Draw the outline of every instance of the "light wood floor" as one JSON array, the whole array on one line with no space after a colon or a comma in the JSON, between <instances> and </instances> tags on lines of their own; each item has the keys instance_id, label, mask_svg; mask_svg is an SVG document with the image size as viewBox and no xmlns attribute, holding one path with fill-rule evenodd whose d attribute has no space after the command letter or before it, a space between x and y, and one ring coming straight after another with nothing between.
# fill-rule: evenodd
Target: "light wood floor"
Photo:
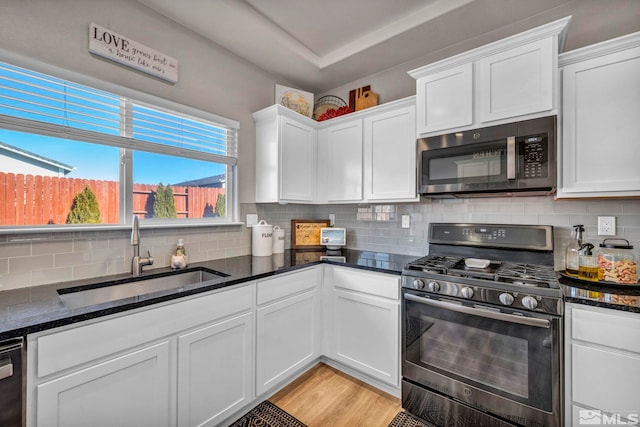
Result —
<instances>
[{"instance_id":1,"label":"light wood floor","mask_svg":"<svg viewBox=\"0 0 640 427\"><path fill-rule=\"evenodd\" d=\"M402 410L400 400L322 363L320 363L267 400L269 400L310 427L332 426L367 427L387 427L398 412Z\"/></svg>"}]
</instances>

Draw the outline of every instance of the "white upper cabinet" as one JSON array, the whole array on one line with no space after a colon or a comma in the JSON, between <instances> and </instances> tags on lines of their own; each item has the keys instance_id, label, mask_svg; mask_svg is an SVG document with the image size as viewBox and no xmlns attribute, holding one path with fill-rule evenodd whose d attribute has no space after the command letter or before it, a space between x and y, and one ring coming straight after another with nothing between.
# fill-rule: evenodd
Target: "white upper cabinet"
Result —
<instances>
[{"instance_id":1,"label":"white upper cabinet","mask_svg":"<svg viewBox=\"0 0 640 427\"><path fill-rule=\"evenodd\" d=\"M364 118L365 199L369 201L417 201L416 188L416 145L415 122L415 104L409 104Z\"/></svg>"},{"instance_id":2,"label":"white upper cabinet","mask_svg":"<svg viewBox=\"0 0 640 427\"><path fill-rule=\"evenodd\" d=\"M458 128L473 125L473 63L468 63L447 70L427 75L417 79L416 90L418 102L416 107L417 115L417 128L419 134L428 133L448 129Z\"/></svg>"},{"instance_id":3,"label":"white upper cabinet","mask_svg":"<svg viewBox=\"0 0 640 427\"><path fill-rule=\"evenodd\" d=\"M293 111L279 105L274 105L253 114L256 125L256 203L284 202L305 203L313 203L316 199L317 149L317 133L315 127L316 122Z\"/></svg>"},{"instance_id":4,"label":"white upper cabinet","mask_svg":"<svg viewBox=\"0 0 640 427\"><path fill-rule=\"evenodd\" d=\"M410 75L416 79L417 107L416 129L419 136L428 136L485 126L557 114L559 102L557 56L563 44L569 17L568 17L423 67L410 71Z\"/></svg>"},{"instance_id":5,"label":"white upper cabinet","mask_svg":"<svg viewBox=\"0 0 640 427\"><path fill-rule=\"evenodd\" d=\"M324 169L320 174L326 176L323 182L326 182L326 198L328 202L346 202L361 201L363 197L363 150L362 119L357 119L344 122L319 130L318 140L324 155L320 157L320 163Z\"/></svg>"},{"instance_id":6,"label":"white upper cabinet","mask_svg":"<svg viewBox=\"0 0 640 427\"><path fill-rule=\"evenodd\" d=\"M640 145L637 138L640 132L640 32L562 54L560 58L562 74L562 134L560 151L558 198L611 197L640 196Z\"/></svg>"},{"instance_id":7,"label":"white upper cabinet","mask_svg":"<svg viewBox=\"0 0 640 427\"><path fill-rule=\"evenodd\" d=\"M256 125L256 203L284 202L325 204L338 203L359 203L369 201L417 201L416 184L416 154L415 97L412 96L327 121L317 122L278 105L272 106L253 114Z\"/></svg>"},{"instance_id":8,"label":"white upper cabinet","mask_svg":"<svg viewBox=\"0 0 640 427\"><path fill-rule=\"evenodd\" d=\"M479 121L483 123L540 112L550 112L554 106L553 99L554 77L556 73L556 60L557 52L554 48L554 40L549 37L542 40L520 46L480 59L477 64L479 79Z\"/></svg>"}]
</instances>

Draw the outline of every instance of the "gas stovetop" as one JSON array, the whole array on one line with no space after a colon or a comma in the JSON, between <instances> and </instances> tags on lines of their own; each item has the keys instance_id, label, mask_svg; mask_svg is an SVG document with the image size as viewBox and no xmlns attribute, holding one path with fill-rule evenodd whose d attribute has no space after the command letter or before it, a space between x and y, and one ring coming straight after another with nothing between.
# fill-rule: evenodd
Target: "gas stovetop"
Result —
<instances>
[{"instance_id":1,"label":"gas stovetop","mask_svg":"<svg viewBox=\"0 0 640 427\"><path fill-rule=\"evenodd\" d=\"M485 268L469 267L465 261L465 258L442 255L429 255L408 263L404 269L405 274L428 277L429 273L442 274L453 277L465 277L483 280L502 282L527 287L559 288L557 276L552 266L491 260Z\"/></svg>"},{"instance_id":2,"label":"gas stovetop","mask_svg":"<svg viewBox=\"0 0 640 427\"><path fill-rule=\"evenodd\" d=\"M402 275L402 287L427 293L494 305L553 314L562 314L562 296L557 274L553 267L553 232L551 226L499 225L432 223L430 227L429 248L430 255L412 261L404 267Z\"/></svg>"}]
</instances>

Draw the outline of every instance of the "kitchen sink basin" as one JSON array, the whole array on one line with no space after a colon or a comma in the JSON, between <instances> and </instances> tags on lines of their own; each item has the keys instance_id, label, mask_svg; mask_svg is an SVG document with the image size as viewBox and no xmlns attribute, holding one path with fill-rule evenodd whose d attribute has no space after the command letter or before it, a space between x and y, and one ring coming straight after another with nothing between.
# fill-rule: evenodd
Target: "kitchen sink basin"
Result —
<instances>
[{"instance_id":1,"label":"kitchen sink basin","mask_svg":"<svg viewBox=\"0 0 640 427\"><path fill-rule=\"evenodd\" d=\"M133 297L146 295L163 291L178 290L187 286L209 281L215 279L220 279L228 276L227 274L202 268L161 273L138 277L133 277L81 286L60 289L57 291L64 305L69 309L73 309L91 306Z\"/></svg>"}]
</instances>

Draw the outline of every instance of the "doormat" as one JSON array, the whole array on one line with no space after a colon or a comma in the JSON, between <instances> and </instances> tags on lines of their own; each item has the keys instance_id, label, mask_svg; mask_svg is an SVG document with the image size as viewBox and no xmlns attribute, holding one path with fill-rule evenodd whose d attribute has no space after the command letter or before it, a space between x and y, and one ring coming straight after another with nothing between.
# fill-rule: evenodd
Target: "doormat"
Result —
<instances>
[{"instance_id":1,"label":"doormat","mask_svg":"<svg viewBox=\"0 0 640 427\"><path fill-rule=\"evenodd\" d=\"M404 412L399 412L388 426L389 427L437 427L432 424L424 422L416 418L411 415Z\"/></svg>"},{"instance_id":2,"label":"doormat","mask_svg":"<svg viewBox=\"0 0 640 427\"><path fill-rule=\"evenodd\" d=\"M274 404L265 400L259 404L239 419L229 426L231 427L307 427L307 426Z\"/></svg>"}]
</instances>

